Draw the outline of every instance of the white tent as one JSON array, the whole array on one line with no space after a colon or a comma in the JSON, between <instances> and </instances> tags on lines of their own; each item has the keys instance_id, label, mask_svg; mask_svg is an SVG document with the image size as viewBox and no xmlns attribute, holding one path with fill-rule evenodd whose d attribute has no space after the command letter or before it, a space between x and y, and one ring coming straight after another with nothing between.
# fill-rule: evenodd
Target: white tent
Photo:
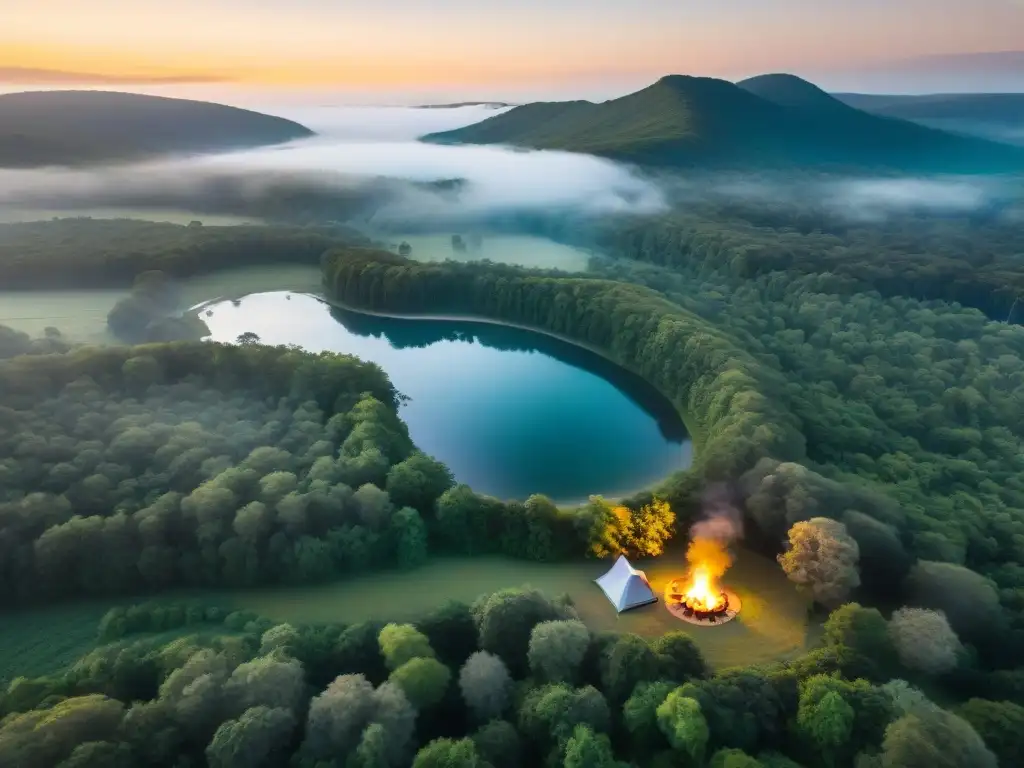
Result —
<instances>
[{"instance_id":1,"label":"white tent","mask_svg":"<svg viewBox=\"0 0 1024 768\"><path fill-rule=\"evenodd\" d=\"M620 556L607 573L594 581L601 588L618 612L649 604L657 601L657 597L651 588L644 572L634 569L625 556Z\"/></svg>"}]
</instances>

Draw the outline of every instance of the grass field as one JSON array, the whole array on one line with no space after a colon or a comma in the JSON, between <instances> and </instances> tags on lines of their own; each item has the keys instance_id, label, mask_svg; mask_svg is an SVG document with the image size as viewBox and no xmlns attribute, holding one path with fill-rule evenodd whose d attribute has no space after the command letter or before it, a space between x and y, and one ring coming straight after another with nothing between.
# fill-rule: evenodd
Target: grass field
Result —
<instances>
[{"instance_id":1,"label":"grass field","mask_svg":"<svg viewBox=\"0 0 1024 768\"><path fill-rule=\"evenodd\" d=\"M550 596L568 593L573 599L583 621L593 630L631 631L651 638L675 629L690 633L709 662L718 668L795 657L818 641L818 627L808 620L808 601L797 593L773 560L743 551L724 581L741 597L742 609L736 620L718 627L696 627L673 618L661 602L618 615L593 581L610 563L587 561L559 564L537 564L501 558L440 558L410 573L389 572L320 586L219 593L209 597L215 604L250 610L275 620L294 622L355 622L369 619L410 620L449 598L471 603L478 596L507 587L530 585ZM634 564L644 569L656 593L660 596L669 580L686 572L682 556L672 554L650 561Z\"/></svg>"},{"instance_id":2,"label":"grass field","mask_svg":"<svg viewBox=\"0 0 1024 768\"><path fill-rule=\"evenodd\" d=\"M465 261L487 260L529 268L562 270L568 272L585 272L588 268L590 255L581 249L561 244L546 238L521 235L489 235L484 237L479 250L469 249L464 252L455 252L451 246L451 234L386 234L370 233L374 239L382 241L394 251L400 242L406 242L413 248L409 258L425 262L436 262L448 260Z\"/></svg>"},{"instance_id":3,"label":"grass field","mask_svg":"<svg viewBox=\"0 0 1024 768\"><path fill-rule=\"evenodd\" d=\"M106 326L107 315L117 302L128 295L128 290L110 289L82 290L0 291L0 323L33 336L41 336L46 326L54 326L73 342L95 344L117 343ZM240 269L222 270L182 281L182 305L186 307L221 298L238 298L251 293L275 290L288 290L302 292L318 292L321 284L320 270L317 266L280 265L276 266L256 266Z\"/></svg>"},{"instance_id":4,"label":"grass field","mask_svg":"<svg viewBox=\"0 0 1024 768\"><path fill-rule=\"evenodd\" d=\"M471 602L479 596L507 587L530 585L553 597L566 592L572 597L583 621L593 630L633 632L652 638L674 629L690 633L709 662L717 668L758 663L794 657L818 642L819 626L808 619L807 601L797 593L772 560L743 551L725 581L742 598L742 610L736 620L719 627L694 627L672 617L661 602L618 615L592 580L605 571L609 563L591 561L557 564L538 564L496 557L437 558L424 567L410 572L385 572L317 586L167 594L167 600L200 600L203 604L256 612L273 620L306 623L331 622L352 623L370 619L410 621L449 599ZM86 601L0 615L0 687L15 676L37 676L57 671L98 647L97 626L104 613L113 606L139 602L130 598ZM653 561L639 561L659 596L669 580L684 573L681 556L670 554ZM166 632L166 639L195 632L195 627Z\"/></svg>"}]
</instances>

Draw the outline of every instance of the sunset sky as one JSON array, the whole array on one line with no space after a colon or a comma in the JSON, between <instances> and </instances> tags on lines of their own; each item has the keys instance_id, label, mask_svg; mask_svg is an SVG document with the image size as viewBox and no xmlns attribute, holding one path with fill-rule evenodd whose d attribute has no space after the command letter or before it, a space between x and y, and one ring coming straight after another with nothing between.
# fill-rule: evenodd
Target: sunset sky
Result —
<instances>
[{"instance_id":1,"label":"sunset sky","mask_svg":"<svg viewBox=\"0 0 1024 768\"><path fill-rule=\"evenodd\" d=\"M427 0L34 0L0 0L0 82L71 82L85 73L102 82L217 81L267 86L352 88L379 92L432 90L494 97L525 88L624 87L671 72L736 78L768 71L788 71L835 82L837 88L901 66L899 61L929 55L1024 50L1024 0Z\"/></svg>"}]
</instances>

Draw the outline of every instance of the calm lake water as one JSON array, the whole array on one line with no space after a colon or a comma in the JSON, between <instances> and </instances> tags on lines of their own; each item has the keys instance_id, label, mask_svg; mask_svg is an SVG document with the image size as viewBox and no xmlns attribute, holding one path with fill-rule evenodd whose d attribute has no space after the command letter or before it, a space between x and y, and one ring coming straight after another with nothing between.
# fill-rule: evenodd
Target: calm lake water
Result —
<instances>
[{"instance_id":1,"label":"calm lake water","mask_svg":"<svg viewBox=\"0 0 1024 768\"><path fill-rule=\"evenodd\" d=\"M400 411L418 448L446 463L457 479L478 491L508 499L542 493L561 503L581 501L593 493L614 497L633 493L690 464L691 446L682 423L672 406L647 383L587 350L529 331L482 323L389 318L342 312L305 293L267 292L210 304L201 313L214 340L232 342L243 332L254 332L267 344L297 344L308 350L350 353L381 365L399 391L411 398Z\"/></svg>"}]
</instances>

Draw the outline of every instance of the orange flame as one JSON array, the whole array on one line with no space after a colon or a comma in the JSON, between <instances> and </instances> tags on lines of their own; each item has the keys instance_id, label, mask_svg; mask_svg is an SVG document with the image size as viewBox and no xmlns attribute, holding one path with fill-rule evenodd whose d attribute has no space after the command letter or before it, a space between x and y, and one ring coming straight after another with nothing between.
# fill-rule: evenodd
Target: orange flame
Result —
<instances>
[{"instance_id":1,"label":"orange flame","mask_svg":"<svg viewBox=\"0 0 1024 768\"><path fill-rule=\"evenodd\" d=\"M692 572L692 579L688 590L685 594L686 603L700 610L713 610L721 600L721 590L717 588L717 585L713 585L713 580L707 570L699 567Z\"/></svg>"},{"instance_id":2,"label":"orange flame","mask_svg":"<svg viewBox=\"0 0 1024 768\"><path fill-rule=\"evenodd\" d=\"M685 597L687 603L698 610L712 611L722 602L722 589L719 583L721 577L732 564L732 558L724 543L718 539L697 537L693 539L689 545L686 556L690 567L689 582L686 588Z\"/></svg>"}]
</instances>

